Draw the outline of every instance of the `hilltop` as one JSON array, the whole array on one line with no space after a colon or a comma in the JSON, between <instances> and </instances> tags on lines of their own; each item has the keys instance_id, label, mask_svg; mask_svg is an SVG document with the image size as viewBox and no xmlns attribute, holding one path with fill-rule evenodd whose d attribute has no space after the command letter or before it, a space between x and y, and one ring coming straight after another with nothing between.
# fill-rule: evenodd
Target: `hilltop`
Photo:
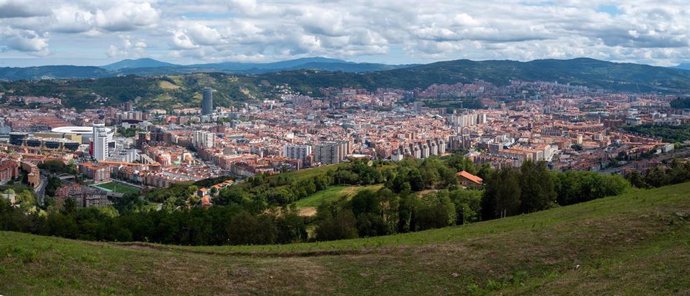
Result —
<instances>
[{"instance_id":1,"label":"hilltop","mask_svg":"<svg viewBox=\"0 0 690 296\"><path fill-rule=\"evenodd\" d=\"M116 71L124 69L151 68L160 67L166 67L177 66L171 63L163 62L149 58L143 58L139 59L127 59L100 67L109 71Z\"/></svg>"},{"instance_id":2,"label":"hilltop","mask_svg":"<svg viewBox=\"0 0 690 296\"><path fill-rule=\"evenodd\" d=\"M241 62L227 62L183 65L164 62L149 58L127 59L99 67L89 66L56 65L28 67L24 68L18 67L0 67L0 80L32 80L55 79L78 79L112 77L124 75L151 76L179 74L208 73L214 72L232 74L256 74L296 70L311 70L351 72L355 73L388 70L406 67L409 65L392 65L372 63L359 63L336 59L317 57L310 57L283 61L259 63Z\"/></svg>"},{"instance_id":3,"label":"hilltop","mask_svg":"<svg viewBox=\"0 0 690 296\"><path fill-rule=\"evenodd\" d=\"M635 190L622 195L534 213L467 225L392 236L313 243L258 246L188 247L158 245L143 243L109 243L87 242L0 231L0 293L4 295L208 295L230 294L347 295L480 295L489 294L510 295L543 294L599 295L606 294L665 295L690 293L690 253L688 247L690 243L690 182L649 190Z\"/></svg>"}]
</instances>

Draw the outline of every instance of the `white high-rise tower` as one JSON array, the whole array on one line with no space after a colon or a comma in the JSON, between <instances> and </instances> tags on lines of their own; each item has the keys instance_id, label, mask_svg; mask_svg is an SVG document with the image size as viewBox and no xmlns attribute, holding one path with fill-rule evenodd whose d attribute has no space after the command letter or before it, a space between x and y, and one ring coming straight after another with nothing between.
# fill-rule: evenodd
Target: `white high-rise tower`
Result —
<instances>
[{"instance_id":1,"label":"white high-rise tower","mask_svg":"<svg viewBox=\"0 0 690 296\"><path fill-rule=\"evenodd\" d=\"M108 131L104 124L93 124L93 139L92 137L93 144L93 158L99 161L105 160L108 156Z\"/></svg>"}]
</instances>

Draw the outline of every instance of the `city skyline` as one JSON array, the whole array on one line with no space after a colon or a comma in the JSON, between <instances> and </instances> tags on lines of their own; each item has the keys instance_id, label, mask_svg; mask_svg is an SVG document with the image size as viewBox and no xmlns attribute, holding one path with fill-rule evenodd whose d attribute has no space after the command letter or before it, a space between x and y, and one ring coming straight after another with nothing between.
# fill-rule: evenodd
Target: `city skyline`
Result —
<instances>
[{"instance_id":1,"label":"city skyline","mask_svg":"<svg viewBox=\"0 0 690 296\"><path fill-rule=\"evenodd\" d=\"M227 2L202 0L182 3L178 1L101 1L97 2L52 0L36 4L12 0L0 0L0 67L67 64L100 66L124 59L148 57L177 64L211 63L227 61L246 62L268 62L306 57L322 56L357 62L370 62L390 64L426 63L444 60L462 59L483 60L506 59L522 61L551 58L562 59L585 57L617 62L630 62L666 66L673 66L690 60L689 30L690 11L682 1L626 1L465 1L459 4L451 1L436 1L432 3L378 1L374 5L363 1L301 1L297 2L240 0Z\"/></svg>"}]
</instances>

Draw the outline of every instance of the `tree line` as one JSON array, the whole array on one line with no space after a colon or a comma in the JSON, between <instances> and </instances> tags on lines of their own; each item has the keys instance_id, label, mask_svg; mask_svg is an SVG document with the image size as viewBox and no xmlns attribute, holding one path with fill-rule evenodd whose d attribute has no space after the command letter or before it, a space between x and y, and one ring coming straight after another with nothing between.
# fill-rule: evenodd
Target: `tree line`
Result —
<instances>
[{"instance_id":1,"label":"tree line","mask_svg":"<svg viewBox=\"0 0 690 296\"><path fill-rule=\"evenodd\" d=\"M241 207L235 206L228 207L194 208L172 211L151 211L114 213L95 208L77 208L71 199L67 199L62 210L53 209L46 214L29 214L11 205L5 199L0 199L0 228L4 230L26 232L42 235L46 235L85 240L110 241L137 241L185 245L208 245L273 244L306 241L307 237L305 220L297 215L294 209L275 209L281 213L252 213Z\"/></svg>"},{"instance_id":2,"label":"tree line","mask_svg":"<svg viewBox=\"0 0 690 296\"><path fill-rule=\"evenodd\" d=\"M383 235L418 231L510 216L539 211L554 207L578 203L603 197L621 194L629 187L629 183L621 176L600 174L592 172L574 171L563 173L549 171L544 162L535 163L527 160L520 168L503 168L495 171L489 170L484 173L486 183L483 191L458 188L456 183L442 178L444 169L423 162L417 167L409 167L404 163L398 167L395 176L380 190L376 192L366 190L358 193L350 200L345 199L318 207L316 222L316 240L326 240ZM419 171L429 171L425 166L436 167L440 172L426 173L424 179ZM418 194L424 189L431 193Z\"/></svg>"},{"instance_id":3,"label":"tree line","mask_svg":"<svg viewBox=\"0 0 690 296\"><path fill-rule=\"evenodd\" d=\"M144 241L188 245L267 244L299 242L375 236L411 232L528 213L622 193L630 184L620 176L576 171L563 173L550 171L544 162L526 162L519 168L505 168L494 170L487 166L479 166L459 155L442 158L433 157L423 160L406 159L396 163L384 162L354 161L309 178L286 174L271 176L258 175L218 192L210 208L201 207L195 189L214 182L174 185L169 188L145 193L146 200L132 193L114 200L111 208L76 208L70 198L61 209L52 206L41 212L27 213L4 202L0 206L1 229L90 240L121 241ZM334 185L366 185L383 184L380 190L361 190L353 196L320 205L314 217L299 216L293 202ZM471 190L460 187L455 173L462 170L481 176L486 181L482 190ZM313 234L307 235L307 228L313 228ZM149 202L159 203L158 208Z\"/></svg>"},{"instance_id":4,"label":"tree line","mask_svg":"<svg viewBox=\"0 0 690 296\"><path fill-rule=\"evenodd\" d=\"M642 173L636 170L633 170L625 174L625 176L633 186L640 188L652 188L681 183L690 180L690 162L682 162L678 159L674 159L667 164L660 164Z\"/></svg>"}]
</instances>

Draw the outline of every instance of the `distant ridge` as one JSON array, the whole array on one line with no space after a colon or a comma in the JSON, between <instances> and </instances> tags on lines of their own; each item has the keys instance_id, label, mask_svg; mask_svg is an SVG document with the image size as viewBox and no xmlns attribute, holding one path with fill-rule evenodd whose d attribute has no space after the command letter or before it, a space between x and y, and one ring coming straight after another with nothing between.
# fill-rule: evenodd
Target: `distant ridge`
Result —
<instances>
[{"instance_id":1,"label":"distant ridge","mask_svg":"<svg viewBox=\"0 0 690 296\"><path fill-rule=\"evenodd\" d=\"M283 61L262 63L224 62L202 64L182 65L159 61L151 58L127 59L99 67L93 66L74 66L68 65L25 67L0 67L0 80L22 80L99 78L126 75L151 76L159 75L182 74L201 72L217 72L233 74L258 74L296 70L313 70L339 72L359 73L397 69L412 66L410 65L392 65L372 63L359 63L336 59L320 57L310 57Z\"/></svg>"},{"instance_id":2,"label":"distant ridge","mask_svg":"<svg viewBox=\"0 0 690 296\"><path fill-rule=\"evenodd\" d=\"M425 88L433 84L469 83L480 80L504 86L514 80L531 81L553 81L606 90L632 92L653 92L687 94L690 89L690 72L674 68L628 63L616 63L586 58L580 58L565 60L547 59L525 62L506 60L490 60L484 61L460 60L446 61L420 65L390 65L370 63L357 63L334 59L317 57L267 63L238 63L232 62L189 65L177 65L149 59L126 60L103 67L51 66L20 68L0 68L0 80L26 80L115 77L132 75L142 77L170 75L182 75L192 73L222 73L245 76L244 82L260 80L276 84L287 84L304 93L310 93L323 87L350 87L370 89L383 88L393 88L406 89Z\"/></svg>"},{"instance_id":3,"label":"distant ridge","mask_svg":"<svg viewBox=\"0 0 690 296\"><path fill-rule=\"evenodd\" d=\"M227 62L200 64L184 65L177 65L171 64L124 68L117 69L118 74L151 75L178 74L201 72L218 72L240 74L258 74L285 71L294 70L311 70L332 71L351 72L356 73L387 70L407 67L404 65L392 65L369 63L357 63L336 59L320 57L314 57L310 58L303 58L284 61L261 63Z\"/></svg>"},{"instance_id":4,"label":"distant ridge","mask_svg":"<svg viewBox=\"0 0 690 296\"><path fill-rule=\"evenodd\" d=\"M682 63L677 66L673 68L684 70L690 70L690 63Z\"/></svg>"},{"instance_id":5,"label":"distant ridge","mask_svg":"<svg viewBox=\"0 0 690 296\"><path fill-rule=\"evenodd\" d=\"M106 65L100 67L109 71L117 71L123 69L150 68L161 67L178 66L172 63L162 62L154 59L148 58L141 58L139 59L126 59L121 61Z\"/></svg>"}]
</instances>

